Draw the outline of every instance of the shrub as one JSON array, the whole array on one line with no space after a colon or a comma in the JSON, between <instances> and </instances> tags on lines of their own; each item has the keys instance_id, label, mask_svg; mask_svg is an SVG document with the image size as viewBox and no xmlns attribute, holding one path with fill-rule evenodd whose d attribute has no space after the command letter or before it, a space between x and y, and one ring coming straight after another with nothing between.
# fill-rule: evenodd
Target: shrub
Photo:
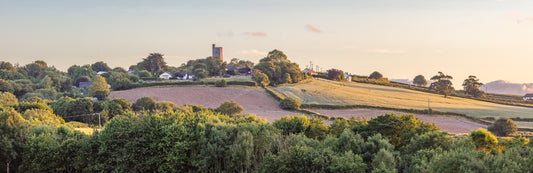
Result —
<instances>
[{"instance_id":1,"label":"shrub","mask_svg":"<svg viewBox=\"0 0 533 173\"><path fill-rule=\"evenodd\" d=\"M292 116L285 116L280 119L276 120L273 124L274 127L281 130L284 135L300 133L305 132L305 131L309 126L310 125L308 120L306 116L304 115L299 116L297 113L296 115Z\"/></svg>"},{"instance_id":2,"label":"shrub","mask_svg":"<svg viewBox=\"0 0 533 173\"><path fill-rule=\"evenodd\" d=\"M476 150L480 150L482 151L489 152L497 146L498 142L497 138L489 132L481 128L471 132L470 135L473 141L476 146Z\"/></svg>"},{"instance_id":3,"label":"shrub","mask_svg":"<svg viewBox=\"0 0 533 173\"><path fill-rule=\"evenodd\" d=\"M174 102L164 101L160 101L155 103L155 109L158 111L164 112L173 111L174 107L176 107L176 104L172 103Z\"/></svg>"},{"instance_id":4,"label":"shrub","mask_svg":"<svg viewBox=\"0 0 533 173\"><path fill-rule=\"evenodd\" d=\"M14 89L12 85L8 82L2 79L0 79L0 92L3 92L14 93Z\"/></svg>"},{"instance_id":5,"label":"shrub","mask_svg":"<svg viewBox=\"0 0 533 173\"><path fill-rule=\"evenodd\" d=\"M493 133L499 136L508 136L513 134L517 132L517 126L512 119L505 117L498 119L496 122L488 127L488 130Z\"/></svg>"},{"instance_id":6,"label":"shrub","mask_svg":"<svg viewBox=\"0 0 533 173\"><path fill-rule=\"evenodd\" d=\"M380 79L384 76L382 74L376 71L371 74L370 75L368 78L373 79Z\"/></svg>"},{"instance_id":7,"label":"shrub","mask_svg":"<svg viewBox=\"0 0 533 173\"><path fill-rule=\"evenodd\" d=\"M291 110L296 110L300 108L301 104L298 100L295 99L290 97L288 97L284 98L284 99L280 101L280 106L282 109Z\"/></svg>"},{"instance_id":8,"label":"shrub","mask_svg":"<svg viewBox=\"0 0 533 173\"><path fill-rule=\"evenodd\" d=\"M215 86L218 87L226 87L227 85L227 81L224 79L219 80L215 81Z\"/></svg>"},{"instance_id":9,"label":"shrub","mask_svg":"<svg viewBox=\"0 0 533 173\"><path fill-rule=\"evenodd\" d=\"M230 115L241 114L244 109L236 102L232 100L230 101L226 101L219 106L215 111L219 112L223 114Z\"/></svg>"},{"instance_id":10,"label":"shrub","mask_svg":"<svg viewBox=\"0 0 533 173\"><path fill-rule=\"evenodd\" d=\"M154 99L150 97L143 97L139 99L132 105L132 107L134 111L138 111L145 110L150 111L155 109L155 103L156 103Z\"/></svg>"}]
</instances>

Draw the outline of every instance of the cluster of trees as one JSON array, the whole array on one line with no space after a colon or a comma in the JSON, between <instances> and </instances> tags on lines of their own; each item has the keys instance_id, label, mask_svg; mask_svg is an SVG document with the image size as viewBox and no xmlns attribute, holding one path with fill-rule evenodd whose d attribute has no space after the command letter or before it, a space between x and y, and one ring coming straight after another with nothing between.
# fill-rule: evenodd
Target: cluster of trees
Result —
<instances>
[{"instance_id":1,"label":"cluster of trees","mask_svg":"<svg viewBox=\"0 0 533 173\"><path fill-rule=\"evenodd\" d=\"M229 101L214 109L191 105L178 107L164 112L141 111L137 114L126 112L111 119L102 131L94 131L92 135L87 135L75 130L50 110L40 109L30 109L20 112L11 107L3 106L0 112L1 161L1 169L14 172L185 172L527 172L533 170L533 146L527 139L520 137L498 139L489 132L481 129L474 131L469 135L454 139L433 125L419 121L412 115L385 114L369 120L359 119L337 119L330 125L325 124L322 119L296 115L283 117L270 124L265 120L249 114L243 114L237 103Z\"/></svg>"},{"instance_id":2,"label":"cluster of trees","mask_svg":"<svg viewBox=\"0 0 533 173\"><path fill-rule=\"evenodd\" d=\"M442 94L446 97L455 93L455 89L451 81L453 78L452 76L444 74L444 73L439 71L438 74L429 79L433 81L429 87L438 93ZM476 76L471 75L466 79L464 80L462 85L464 89L464 93L471 96L479 98L480 97L485 97L485 92L478 88L483 85ZM427 81L423 75L417 75L413 80L413 84L418 86L423 87L427 85Z\"/></svg>"},{"instance_id":3,"label":"cluster of trees","mask_svg":"<svg viewBox=\"0 0 533 173\"><path fill-rule=\"evenodd\" d=\"M253 77L258 84L275 86L280 84L293 83L297 83L309 77L309 74L303 73L300 69L298 64L291 62L283 52L278 50L274 50L268 53L267 57L261 59L259 63L254 67L254 72Z\"/></svg>"}]
</instances>

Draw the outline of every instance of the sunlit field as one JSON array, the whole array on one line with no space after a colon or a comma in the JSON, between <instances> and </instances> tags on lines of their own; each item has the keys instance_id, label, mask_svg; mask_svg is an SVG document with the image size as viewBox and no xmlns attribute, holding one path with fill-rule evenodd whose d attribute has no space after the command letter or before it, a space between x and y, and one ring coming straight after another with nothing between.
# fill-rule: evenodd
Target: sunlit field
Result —
<instances>
[{"instance_id":1,"label":"sunlit field","mask_svg":"<svg viewBox=\"0 0 533 173\"><path fill-rule=\"evenodd\" d=\"M320 79L301 84L285 85L274 88L277 91L289 97L295 98L303 103L314 104L359 105L368 105L398 108L417 109L428 109L428 102L430 108L437 111L462 113L475 118L493 117L497 119L499 117L510 117L533 118L533 109L529 108L503 105L486 102L455 97L451 97L445 98L441 95L434 94L400 88L352 82L338 82ZM527 127L533 127L533 123L519 123L520 126Z\"/></svg>"}]
</instances>

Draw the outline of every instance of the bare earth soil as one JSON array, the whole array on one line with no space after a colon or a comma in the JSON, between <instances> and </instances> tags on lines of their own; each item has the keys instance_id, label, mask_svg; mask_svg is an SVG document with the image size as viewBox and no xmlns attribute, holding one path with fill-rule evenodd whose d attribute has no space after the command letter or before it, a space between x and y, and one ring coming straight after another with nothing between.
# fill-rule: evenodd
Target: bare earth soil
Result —
<instances>
[{"instance_id":1,"label":"bare earth soil","mask_svg":"<svg viewBox=\"0 0 533 173\"><path fill-rule=\"evenodd\" d=\"M198 87L160 87L140 88L122 91L115 91L110 94L110 98L124 98L131 103L142 97L148 96L153 98L157 101L171 101L177 105L190 104L198 105L215 108L227 100L233 100L239 103L244 109L244 113L251 113L272 122L286 115L294 115L294 112L287 111L279 108L278 103L264 93L258 88L241 88L227 87L221 88L196 86ZM414 115L421 120L436 124L441 130L453 133L467 133L478 128L487 128L487 126L469 121L462 118L449 116L425 115ZM313 110L320 113L331 116L340 116L348 118L360 116L364 116L368 120L383 114L393 112L397 114L404 114L403 112L371 109L349 109L347 110Z\"/></svg>"},{"instance_id":2,"label":"bare earth soil","mask_svg":"<svg viewBox=\"0 0 533 173\"><path fill-rule=\"evenodd\" d=\"M425 115L415 114L415 117L421 120L426 122L433 123L442 130L451 133L470 133L471 130L475 130L479 128L487 129L487 126L482 124L476 123L460 117L451 116L435 115ZM335 110L331 110L317 109L312 111L331 116L338 116L348 118L353 117L364 117L369 120L380 115L393 112L398 115L405 114L410 114L403 112L386 110L368 109L355 109Z\"/></svg>"},{"instance_id":3,"label":"bare earth soil","mask_svg":"<svg viewBox=\"0 0 533 173\"><path fill-rule=\"evenodd\" d=\"M160 87L140 88L129 90L119 91L115 91L110 94L109 98L125 98L128 102L133 103L138 99L145 96L154 98L157 101L169 101L179 105L188 104L199 105L207 107L215 108L221 105L224 101L233 100L240 104L244 109L244 113L251 113L272 122L286 115L293 115L296 113L280 109L278 103L263 93L257 88L241 88L225 87L221 88L217 87L200 87Z\"/></svg>"}]
</instances>

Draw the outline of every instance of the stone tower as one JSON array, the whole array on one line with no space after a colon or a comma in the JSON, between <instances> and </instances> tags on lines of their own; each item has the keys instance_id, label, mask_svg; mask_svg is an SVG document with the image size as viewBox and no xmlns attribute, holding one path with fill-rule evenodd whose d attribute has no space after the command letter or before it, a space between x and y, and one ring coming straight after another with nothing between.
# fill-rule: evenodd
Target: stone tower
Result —
<instances>
[{"instance_id":1,"label":"stone tower","mask_svg":"<svg viewBox=\"0 0 533 173\"><path fill-rule=\"evenodd\" d=\"M223 60L223 51L222 49L224 48L220 47L216 47L216 45L214 44L212 44L212 57L214 58L218 57L222 62Z\"/></svg>"}]
</instances>

